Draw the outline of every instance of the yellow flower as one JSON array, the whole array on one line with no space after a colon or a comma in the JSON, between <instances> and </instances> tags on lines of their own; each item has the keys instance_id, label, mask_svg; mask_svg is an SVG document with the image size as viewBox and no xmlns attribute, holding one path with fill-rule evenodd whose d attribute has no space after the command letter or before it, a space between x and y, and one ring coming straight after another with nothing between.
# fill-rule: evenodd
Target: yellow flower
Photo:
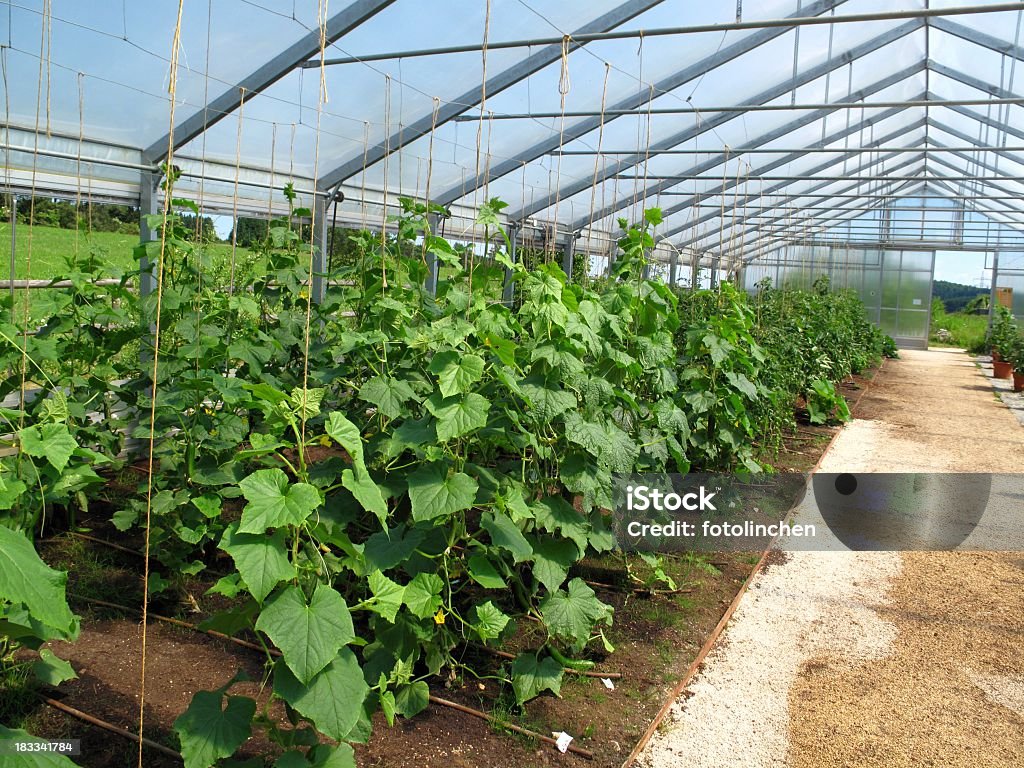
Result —
<instances>
[{"instance_id":1,"label":"yellow flower","mask_svg":"<svg viewBox=\"0 0 1024 768\"><path fill-rule=\"evenodd\" d=\"M438 609L437 613L433 617L434 622L438 625L443 625L445 622L445 615L442 609Z\"/></svg>"},{"instance_id":2,"label":"yellow flower","mask_svg":"<svg viewBox=\"0 0 1024 768\"><path fill-rule=\"evenodd\" d=\"M326 435L321 435L318 441L322 447L330 447L331 443L330 438Z\"/></svg>"}]
</instances>

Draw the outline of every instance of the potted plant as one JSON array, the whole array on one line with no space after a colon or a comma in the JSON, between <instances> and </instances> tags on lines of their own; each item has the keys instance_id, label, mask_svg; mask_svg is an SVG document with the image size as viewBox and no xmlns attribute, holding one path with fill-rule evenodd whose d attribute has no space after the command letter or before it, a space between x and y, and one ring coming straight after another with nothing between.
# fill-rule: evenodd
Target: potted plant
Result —
<instances>
[{"instance_id":1,"label":"potted plant","mask_svg":"<svg viewBox=\"0 0 1024 768\"><path fill-rule=\"evenodd\" d=\"M1010 379L1014 365L1010 361L1010 356L1016 344L1019 335L1014 319L1006 307L998 306L989 336L989 342L992 353L993 363L993 374L995 378L1004 379Z\"/></svg>"},{"instance_id":2,"label":"potted plant","mask_svg":"<svg viewBox=\"0 0 1024 768\"><path fill-rule=\"evenodd\" d=\"M1010 357L1010 361L1012 368L1013 392L1024 392L1024 336L1018 334L1012 349Z\"/></svg>"}]
</instances>

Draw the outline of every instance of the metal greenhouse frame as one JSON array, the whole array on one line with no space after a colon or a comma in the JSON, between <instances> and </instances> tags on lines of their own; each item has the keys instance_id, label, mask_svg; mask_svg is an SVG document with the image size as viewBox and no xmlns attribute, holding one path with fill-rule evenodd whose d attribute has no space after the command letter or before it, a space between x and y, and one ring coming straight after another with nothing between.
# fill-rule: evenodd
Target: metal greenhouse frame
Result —
<instances>
[{"instance_id":1,"label":"metal greenhouse frame","mask_svg":"<svg viewBox=\"0 0 1024 768\"><path fill-rule=\"evenodd\" d=\"M697 284L708 267L713 281L796 247L839 246L888 250L1024 251L1024 134L1015 118L1024 102L1015 83L1024 3L883 2L868 0L767 0L759 4L627 0L533 6L522 0L458 0L441 6L400 0L355 0L333 9L309 0L285 4L219 0L184 7L180 39L168 46L174 3L78 4L47 0L5 0L2 11L4 191L17 195L77 196L138 205L143 214L159 210L161 166L170 151L181 173L179 192L210 213L264 217L282 212L276 191L287 179L312 209L316 239L322 243L330 222L380 229L401 196L428 198L449 210L448 230L473 241L475 207L492 196L509 202L503 220L519 240L535 235L564 254L564 265L585 257L594 272L614 254L617 217L635 218L644 207L661 206L665 220L655 253L666 281ZM173 97L164 90L172 64L183 84ZM177 117L168 131L166 118L173 101Z\"/></svg>"}]
</instances>

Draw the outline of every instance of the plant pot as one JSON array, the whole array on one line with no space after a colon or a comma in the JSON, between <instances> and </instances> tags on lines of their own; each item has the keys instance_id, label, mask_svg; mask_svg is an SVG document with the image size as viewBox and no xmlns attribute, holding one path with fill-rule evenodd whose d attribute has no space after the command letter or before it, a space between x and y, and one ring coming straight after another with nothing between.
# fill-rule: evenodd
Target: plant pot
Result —
<instances>
[{"instance_id":1,"label":"plant pot","mask_svg":"<svg viewBox=\"0 0 1024 768\"><path fill-rule=\"evenodd\" d=\"M993 363L994 374L994 378L1001 379L1007 379L1011 378L1013 367L1011 363L1003 361L998 361Z\"/></svg>"},{"instance_id":2,"label":"plant pot","mask_svg":"<svg viewBox=\"0 0 1024 768\"><path fill-rule=\"evenodd\" d=\"M1012 375L1013 383L1013 392L1020 392L1024 391L1024 373L1019 373L1014 371Z\"/></svg>"}]
</instances>

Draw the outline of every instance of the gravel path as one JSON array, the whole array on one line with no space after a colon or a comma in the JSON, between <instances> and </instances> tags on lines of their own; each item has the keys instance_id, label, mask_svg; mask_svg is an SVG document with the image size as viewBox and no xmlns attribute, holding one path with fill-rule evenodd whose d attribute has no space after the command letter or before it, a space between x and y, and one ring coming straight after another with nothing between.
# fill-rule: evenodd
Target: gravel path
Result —
<instances>
[{"instance_id":1,"label":"gravel path","mask_svg":"<svg viewBox=\"0 0 1024 768\"><path fill-rule=\"evenodd\" d=\"M796 553L758 575L744 597L723 638L640 760L651 768L751 766L1020 766L1024 759L1024 553L807 553ZM842 432L821 464L824 472L1024 472L1024 429L996 396L980 368L961 351L938 351L904 352L901 360L887 363L860 403L858 418Z\"/></svg>"}]
</instances>

